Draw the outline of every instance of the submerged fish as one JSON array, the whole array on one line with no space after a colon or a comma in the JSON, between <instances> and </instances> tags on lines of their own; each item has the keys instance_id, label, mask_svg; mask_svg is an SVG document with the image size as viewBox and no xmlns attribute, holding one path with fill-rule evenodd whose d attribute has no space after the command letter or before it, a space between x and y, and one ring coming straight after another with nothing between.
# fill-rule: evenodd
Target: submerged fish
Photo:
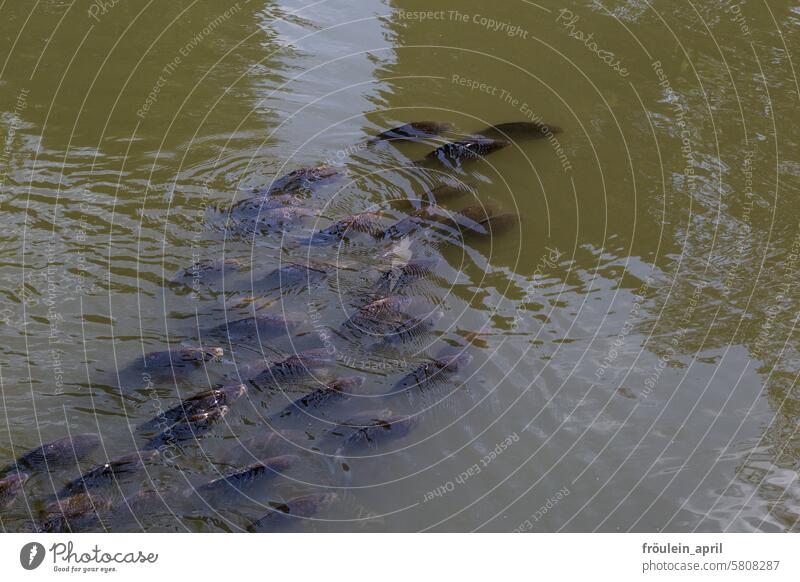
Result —
<instances>
[{"instance_id":1,"label":"submerged fish","mask_svg":"<svg viewBox=\"0 0 800 582\"><path fill-rule=\"evenodd\" d=\"M361 387L365 380L365 376L354 376L352 377L342 378L335 380L316 390L294 401L276 415L279 419L295 414L313 410L338 402L348 400L353 395L354 391Z\"/></svg>"},{"instance_id":2,"label":"submerged fish","mask_svg":"<svg viewBox=\"0 0 800 582\"><path fill-rule=\"evenodd\" d=\"M286 471L299 461L299 457L292 455L284 455L264 460L263 462L250 465L243 470L228 476L213 480L193 490L208 502L224 495L229 495L237 493L246 494L254 488L262 485L271 479Z\"/></svg>"},{"instance_id":3,"label":"submerged fish","mask_svg":"<svg viewBox=\"0 0 800 582\"><path fill-rule=\"evenodd\" d=\"M206 259L195 262L189 267L178 273L174 282L179 282L185 284L189 284L197 282L206 285L215 285L220 283L226 275L241 271L247 267L247 262L234 258L222 258L220 259Z\"/></svg>"},{"instance_id":4,"label":"submerged fish","mask_svg":"<svg viewBox=\"0 0 800 582\"><path fill-rule=\"evenodd\" d=\"M334 446L338 448L342 443L355 435L363 429L373 427L386 422L386 420L392 417L392 411L387 409L364 411L346 421L338 423L334 428L330 429L320 441L317 448L323 451L330 451Z\"/></svg>"},{"instance_id":5,"label":"submerged fish","mask_svg":"<svg viewBox=\"0 0 800 582\"><path fill-rule=\"evenodd\" d=\"M112 505L111 499L100 495L91 495L87 493L79 493L53 502L45 508L46 516L41 528L43 532L54 533L77 533L102 526L102 518L107 515Z\"/></svg>"},{"instance_id":6,"label":"submerged fish","mask_svg":"<svg viewBox=\"0 0 800 582\"><path fill-rule=\"evenodd\" d=\"M184 399L178 404L137 427L137 432L148 432L180 422L214 407L224 405L231 405L240 397L246 393L247 389L243 384L232 384L222 387L204 391Z\"/></svg>"},{"instance_id":7,"label":"submerged fish","mask_svg":"<svg viewBox=\"0 0 800 582\"><path fill-rule=\"evenodd\" d=\"M538 122L520 121L522 122L508 122L490 126L480 131L477 135L493 138L542 138L563 131L559 127Z\"/></svg>"},{"instance_id":8,"label":"submerged fish","mask_svg":"<svg viewBox=\"0 0 800 582\"><path fill-rule=\"evenodd\" d=\"M335 357L322 348L317 350L309 350L292 355L281 361L272 363L268 368L256 376L251 382L258 388L272 386L277 381L304 377L322 369L335 361Z\"/></svg>"},{"instance_id":9,"label":"submerged fish","mask_svg":"<svg viewBox=\"0 0 800 582\"><path fill-rule=\"evenodd\" d=\"M260 210L256 216L240 220L232 225L228 230L233 234L239 233L250 234L268 234L278 232L284 232L289 227L296 226L311 219L316 219L319 211L309 208L292 206L290 207L278 207Z\"/></svg>"},{"instance_id":10,"label":"submerged fish","mask_svg":"<svg viewBox=\"0 0 800 582\"><path fill-rule=\"evenodd\" d=\"M373 448L392 438L399 438L408 434L417 424L416 418L402 415L393 415L367 426L362 427L350 433L343 441L336 453L337 457L345 453L361 448Z\"/></svg>"},{"instance_id":11,"label":"submerged fish","mask_svg":"<svg viewBox=\"0 0 800 582\"><path fill-rule=\"evenodd\" d=\"M100 436L95 433L87 433L61 438L31 450L20 457L11 465L0 472L0 474L5 474L17 469L29 471L47 471L75 467L77 463L86 458L96 449L100 446L101 442Z\"/></svg>"},{"instance_id":12,"label":"submerged fish","mask_svg":"<svg viewBox=\"0 0 800 582\"><path fill-rule=\"evenodd\" d=\"M373 290L377 293L388 294L398 293L419 280L432 276L437 262L431 259L419 259L406 262L401 265L393 266L381 272L372 286Z\"/></svg>"},{"instance_id":13,"label":"submerged fish","mask_svg":"<svg viewBox=\"0 0 800 582\"><path fill-rule=\"evenodd\" d=\"M128 371L149 375L153 378L160 380L169 378L174 370L176 374L193 370L209 362L219 362L224 354L223 347L180 347L167 350L149 353L129 366Z\"/></svg>"},{"instance_id":14,"label":"submerged fish","mask_svg":"<svg viewBox=\"0 0 800 582\"><path fill-rule=\"evenodd\" d=\"M259 519L253 522L247 529L251 532L265 532L279 530L296 523L301 519L312 517L321 510L335 501L338 497L336 493L329 492L301 496L291 499L284 503L278 504L272 504L274 509Z\"/></svg>"},{"instance_id":15,"label":"submerged fish","mask_svg":"<svg viewBox=\"0 0 800 582\"><path fill-rule=\"evenodd\" d=\"M442 384L450 380L452 376L468 365L472 360L472 354L463 353L444 355L430 359L405 376L395 384L388 394L393 394L406 391L410 396L410 390L425 390L438 384Z\"/></svg>"},{"instance_id":16,"label":"submerged fish","mask_svg":"<svg viewBox=\"0 0 800 582\"><path fill-rule=\"evenodd\" d=\"M238 459L263 459L291 452L309 441L309 437L305 432L298 430L270 430L240 443L237 451L234 456Z\"/></svg>"},{"instance_id":17,"label":"submerged fish","mask_svg":"<svg viewBox=\"0 0 800 582\"><path fill-rule=\"evenodd\" d=\"M382 216L382 212L361 212L347 217L336 222L326 228L316 232L309 237L301 240L301 244L316 246L328 245L335 244L357 233L364 233L376 238L382 234L382 229L380 225L380 220Z\"/></svg>"},{"instance_id":18,"label":"submerged fish","mask_svg":"<svg viewBox=\"0 0 800 582\"><path fill-rule=\"evenodd\" d=\"M317 284L326 278L326 277L337 268L326 263L310 260L304 264L300 263L283 262L280 267L267 274L257 285L259 288L270 289L274 290L279 289L294 288L307 285L309 286Z\"/></svg>"},{"instance_id":19,"label":"submerged fish","mask_svg":"<svg viewBox=\"0 0 800 582\"><path fill-rule=\"evenodd\" d=\"M178 443L189 440L193 440L204 435L212 429L215 423L223 418L229 412L230 408L224 405L210 407L209 409L181 420L150 440L145 447L146 450L157 449L165 445Z\"/></svg>"},{"instance_id":20,"label":"submerged fish","mask_svg":"<svg viewBox=\"0 0 800 582\"><path fill-rule=\"evenodd\" d=\"M380 333L387 328L411 317L402 311L410 306L413 300L410 296L393 295L375 300L360 308L349 316L343 327L356 332L373 334Z\"/></svg>"},{"instance_id":21,"label":"submerged fish","mask_svg":"<svg viewBox=\"0 0 800 582\"><path fill-rule=\"evenodd\" d=\"M509 141L478 136L474 136L467 139L454 142L450 142L439 147L425 156L426 160L437 160L448 166L459 165L464 161L481 158L510 145Z\"/></svg>"},{"instance_id":22,"label":"submerged fish","mask_svg":"<svg viewBox=\"0 0 800 582\"><path fill-rule=\"evenodd\" d=\"M94 467L80 477L72 481L62 488L57 495L58 499L67 498L82 493L93 493L98 490L102 490L119 483L122 478L134 475L145 468L146 464L156 459L159 455L158 451L152 450L133 453L118 457L104 464Z\"/></svg>"},{"instance_id":23,"label":"submerged fish","mask_svg":"<svg viewBox=\"0 0 800 582\"><path fill-rule=\"evenodd\" d=\"M29 478L29 474L19 471L8 475L0 480L0 510L7 508L11 505Z\"/></svg>"},{"instance_id":24,"label":"submerged fish","mask_svg":"<svg viewBox=\"0 0 800 582\"><path fill-rule=\"evenodd\" d=\"M252 316L224 323L210 330L207 334L216 337L225 337L230 341L256 338L267 339L289 334L301 326L304 320L301 316L294 314L283 315L271 314L259 314Z\"/></svg>"},{"instance_id":25,"label":"submerged fish","mask_svg":"<svg viewBox=\"0 0 800 582\"><path fill-rule=\"evenodd\" d=\"M427 139L438 136L447 131L451 128L451 124L446 122L428 121L420 121L404 124L381 133L367 143L374 143L380 141L392 141L396 140L413 141L418 141Z\"/></svg>"},{"instance_id":26,"label":"submerged fish","mask_svg":"<svg viewBox=\"0 0 800 582\"><path fill-rule=\"evenodd\" d=\"M373 346L373 349L382 349L390 347L395 347L411 343L429 333L433 330L437 322L443 315L442 311L437 310L423 318L409 317L395 326L388 329L383 333L383 338Z\"/></svg>"},{"instance_id":27,"label":"submerged fish","mask_svg":"<svg viewBox=\"0 0 800 582\"><path fill-rule=\"evenodd\" d=\"M304 190L309 190L316 186L342 178L347 175L346 169L327 165L307 168L299 168L273 181L266 190L257 190L256 193L274 195L282 193L292 193Z\"/></svg>"}]
</instances>

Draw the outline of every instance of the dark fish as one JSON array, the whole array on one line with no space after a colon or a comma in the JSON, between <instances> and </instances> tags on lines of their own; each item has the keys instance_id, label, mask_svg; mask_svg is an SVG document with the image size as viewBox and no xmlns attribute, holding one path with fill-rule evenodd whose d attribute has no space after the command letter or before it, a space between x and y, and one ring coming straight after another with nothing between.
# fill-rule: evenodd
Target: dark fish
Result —
<instances>
[{"instance_id":1,"label":"dark fish","mask_svg":"<svg viewBox=\"0 0 800 582\"><path fill-rule=\"evenodd\" d=\"M223 387L207 390L185 399L178 404L137 427L137 432L148 432L171 425L219 405L230 405L247 392L247 388L242 384L232 384Z\"/></svg>"},{"instance_id":2,"label":"dark fish","mask_svg":"<svg viewBox=\"0 0 800 582\"><path fill-rule=\"evenodd\" d=\"M303 318L297 315L260 314L224 323L210 330L207 334L216 337L225 337L230 341L255 338L268 339L290 334L304 322Z\"/></svg>"},{"instance_id":3,"label":"dark fish","mask_svg":"<svg viewBox=\"0 0 800 582\"><path fill-rule=\"evenodd\" d=\"M386 422L386 420L392 417L392 411L388 409L370 410L362 412L346 421L339 423L333 428L329 430L321 440L317 448L323 451L328 451L354 436L363 429L376 426Z\"/></svg>"},{"instance_id":4,"label":"dark fish","mask_svg":"<svg viewBox=\"0 0 800 582\"><path fill-rule=\"evenodd\" d=\"M234 456L239 459L263 459L287 453L292 451L302 446L304 442L309 442L309 437L305 432L298 430L282 430L278 431L272 430L271 431L262 433L239 444L237 454Z\"/></svg>"},{"instance_id":5,"label":"dark fish","mask_svg":"<svg viewBox=\"0 0 800 582\"><path fill-rule=\"evenodd\" d=\"M224 417L230 410L228 406L222 405L212 407L205 411L186 418L181 420L158 435L149 441L145 447L146 450L157 449L164 445L175 444L185 441L195 439L204 435L212 429L215 423Z\"/></svg>"},{"instance_id":6,"label":"dark fish","mask_svg":"<svg viewBox=\"0 0 800 582\"><path fill-rule=\"evenodd\" d=\"M293 498L285 503L273 504L274 509L250 525L247 531L254 532L266 532L279 530L296 523L301 519L312 517L325 507L333 503L338 497L336 493L328 492L329 493L313 494Z\"/></svg>"},{"instance_id":7,"label":"dark fish","mask_svg":"<svg viewBox=\"0 0 800 582\"><path fill-rule=\"evenodd\" d=\"M506 213L495 215L485 218L478 223L480 228L474 230L479 234L487 236L494 236L507 231L517 225L519 222L518 216L514 214Z\"/></svg>"},{"instance_id":8,"label":"dark fish","mask_svg":"<svg viewBox=\"0 0 800 582\"><path fill-rule=\"evenodd\" d=\"M57 495L58 499L67 498L82 493L93 493L97 490L101 490L118 483L124 478L132 476L143 470L146 464L156 459L159 455L158 451L151 450L128 454L114 459L104 464L96 466L80 477L67 484Z\"/></svg>"},{"instance_id":9,"label":"dark fish","mask_svg":"<svg viewBox=\"0 0 800 582\"><path fill-rule=\"evenodd\" d=\"M423 318L409 317L401 321L400 323L384 332L383 337L373 348L378 349L401 346L412 342L420 338L433 330L438 320L443 316L442 312L437 310Z\"/></svg>"},{"instance_id":10,"label":"dark fish","mask_svg":"<svg viewBox=\"0 0 800 582\"><path fill-rule=\"evenodd\" d=\"M381 333L389 327L411 317L402 312L414 301L410 296L393 295L375 300L362 307L348 317L348 320L342 325L352 331L372 334Z\"/></svg>"},{"instance_id":11,"label":"dark fish","mask_svg":"<svg viewBox=\"0 0 800 582\"><path fill-rule=\"evenodd\" d=\"M374 292L385 294L389 294L396 293L403 290L415 282L433 275L433 270L437 262L431 259L420 259L406 262L405 264L394 266L380 273L373 285Z\"/></svg>"},{"instance_id":12,"label":"dark fish","mask_svg":"<svg viewBox=\"0 0 800 582\"><path fill-rule=\"evenodd\" d=\"M29 474L22 472L17 472L11 474L0 480L0 510L4 509L11 505L29 478Z\"/></svg>"},{"instance_id":13,"label":"dark fish","mask_svg":"<svg viewBox=\"0 0 800 582\"><path fill-rule=\"evenodd\" d=\"M299 461L299 457L292 455L284 455L265 460L261 463L254 464L237 473L211 481L195 489L196 493L208 501L223 495L235 493L246 493L254 487L261 485L280 474L286 471Z\"/></svg>"},{"instance_id":14,"label":"dark fish","mask_svg":"<svg viewBox=\"0 0 800 582\"><path fill-rule=\"evenodd\" d=\"M308 203L306 201L295 194L272 194L266 193L239 202L233 205L231 212L231 217L235 220L249 219L254 220L263 212L284 207L300 207Z\"/></svg>"},{"instance_id":15,"label":"dark fish","mask_svg":"<svg viewBox=\"0 0 800 582\"><path fill-rule=\"evenodd\" d=\"M477 135L493 138L541 138L553 134L559 133L562 131L559 127L542 123L522 121L523 122L511 122L490 126L479 132Z\"/></svg>"},{"instance_id":16,"label":"dark fish","mask_svg":"<svg viewBox=\"0 0 800 582\"><path fill-rule=\"evenodd\" d=\"M374 424L362 427L348 435L344 440L335 455L340 456L342 453L361 448L374 448L389 439L395 438L399 438L408 434L417 425L416 418L398 415L394 415L387 418L378 420Z\"/></svg>"},{"instance_id":17,"label":"dark fish","mask_svg":"<svg viewBox=\"0 0 800 582\"><path fill-rule=\"evenodd\" d=\"M98 495L93 496L86 493L80 493L51 503L45 509L47 516L42 525L42 531L50 533L78 533L102 526L102 519L108 512L112 505L112 501L108 498Z\"/></svg>"},{"instance_id":18,"label":"dark fish","mask_svg":"<svg viewBox=\"0 0 800 582\"><path fill-rule=\"evenodd\" d=\"M476 217L486 218L491 210L481 206L471 206L456 212L451 212L439 207L428 206L417 210L387 228L383 235L385 239L396 240L402 239L423 227L443 232L450 236L457 237L463 229L481 230Z\"/></svg>"},{"instance_id":19,"label":"dark fish","mask_svg":"<svg viewBox=\"0 0 800 582\"><path fill-rule=\"evenodd\" d=\"M347 217L336 222L328 227L317 232L311 236L302 240L301 244L316 246L335 244L347 238L355 233L365 233L376 238L380 236L383 232L380 224L380 220L382 216L381 212L361 212Z\"/></svg>"},{"instance_id":20,"label":"dark fish","mask_svg":"<svg viewBox=\"0 0 800 582\"><path fill-rule=\"evenodd\" d=\"M365 376L354 376L352 377L342 378L335 380L316 390L294 401L284 409L276 416L283 418L294 414L317 409L334 403L347 400L352 396L353 392L362 386L365 380Z\"/></svg>"},{"instance_id":21,"label":"dark fish","mask_svg":"<svg viewBox=\"0 0 800 582\"><path fill-rule=\"evenodd\" d=\"M101 443L100 435L93 433L87 433L59 439L43 445L30 451L17 459L13 465L0 472L0 474L4 474L17 468L32 471L47 471L75 467L77 463L90 455Z\"/></svg>"},{"instance_id":22,"label":"dark fish","mask_svg":"<svg viewBox=\"0 0 800 582\"><path fill-rule=\"evenodd\" d=\"M427 192L427 197L437 203L445 202L464 195L468 193L474 193L473 184L455 180L451 180L443 183L435 187Z\"/></svg>"},{"instance_id":23,"label":"dark fish","mask_svg":"<svg viewBox=\"0 0 800 582\"><path fill-rule=\"evenodd\" d=\"M281 361L273 363L251 381L256 387L261 388L273 385L277 381L301 378L323 369L335 361L335 357L324 350L309 350L292 355Z\"/></svg>"},{"instance_id":24,"label":"dark fish","mask_svg":"<svg viewBox=\"0 0 800 582\"><path fill-rule=\"evenodd\" d=\"M448 166L459 165L463 161L481 158L487 155L511 145L509 141L478 136L475 136L468 139L448 143L443 145L426 155L426 160L437 160Z\"/></svg>"},{"instance_id":25,"label":"dark fish","mask_svg":"<svg viewBox=\"0 0 800 582\"><path fill-rule=\"evenodd\" d=\"M238 221L229 230L232 234L240 233L253 234L251 233L266 234L284 231L288 228L318 217L318 211L308 208L292 206L263 209L254 217Z\"/></svg>"},{"instance_id":26,"label":"dark fish","mask_svg":"<svg viewBox=\"0 0 800 582\"><path fill-rule=\"evenodd\" d=\"M405 124L383 132L379 134L369 142L401 140L408 141L416 141L423 140L438 136L447 131L451 128L451 124L446 122L428 121L420 121Z\"/></svg>"},{"instance_id":27,"label":"dark fish","mask_svg":"<svg viewBox=\"0 0 800 582\"><path fill-rule=\"evenodd\" d=\"M283 193L292 193L305 190L309 190L316 186L339 179L347 175L347 171L343 168L339 168L326 165L307 168L300 168L289 173L277 179L270 184L266 192L272 195ZM263 189L260 193L264 193Z\"/></svg>"},{"instance_id":28,"label":"dark fish","mask_svg":"<svg viewBox=\"0 0 800 582\"><path fill-rule=\"evenodd\" d=\"M225 276L243 270L247 265L244 261L234 258L226 258L222 259L205 259L196 262L189 267L178 273L175 282L187 284L197 281L207 285L213 285L221 282Z\"/></svg>"},{"instance_id":29,"label":"dark fish","mask_svg":"<svg viewBox=\"0 0 800 582\"><path fill-rule=\"evenodd\" d=\"M452 376L468 365L472 360L471 354L460 353L452 355L445 355L433 358L423 363L413 371L405 376L394 385L389 394L413 390L423 390L449 381Z\"/></svg>"},{"instance_id":30,"label":"dark fish","mask_svg":"<svg viewBox=\"0 0 800 582\"><path fill-rule=\"evenodd\" d=\"M278 268L266 275L258 284L258 288L271 289L282 289L314 285L320 282L328 276L331 272L335 270L335 266L315 261L309 260L305 264L285 262Z\"/></svg>"},{"instance_id":31,"label":"dark fish","mask_svg":"<svg viewBox=\"0 0 800 582\"><path fill-rule=\"evenodd\" d=\"M149 353L129 367L129 371L137 371L143 374L148 374L153 378L161 380L169 378L174 370L176 374L198 368L207 362L219 362L224 354L223 347L180 347L168 350Z\"/></svg>"}]
</instances>

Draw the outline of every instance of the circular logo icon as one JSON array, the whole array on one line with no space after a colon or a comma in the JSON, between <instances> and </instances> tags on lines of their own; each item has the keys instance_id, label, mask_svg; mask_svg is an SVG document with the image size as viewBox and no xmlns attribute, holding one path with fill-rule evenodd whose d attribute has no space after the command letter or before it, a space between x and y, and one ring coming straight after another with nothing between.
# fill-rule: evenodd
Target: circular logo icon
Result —
<instances>
[{"instance_id":1,"label":"circular logo icon","mask_svg":"<svg viewBox=\"0 0 800 582\"><path fill-rule=\"evenodd\" d=\"M37 542L30 542L23 546L20 552L20 562L23 568L27 570L33 570L40 566L45 557L45 549L43 545Z\"/></svg>"}]
</instances>

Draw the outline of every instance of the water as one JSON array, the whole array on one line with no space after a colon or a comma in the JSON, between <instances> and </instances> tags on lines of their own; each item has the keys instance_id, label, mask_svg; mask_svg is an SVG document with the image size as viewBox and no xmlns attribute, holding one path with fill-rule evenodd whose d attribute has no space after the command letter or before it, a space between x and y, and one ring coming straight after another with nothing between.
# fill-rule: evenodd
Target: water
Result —
<instances>
[{"instance_id":1,"label":"water","mask_svg":"<svg viewBox=\"0 0 800 582\"><path fill-rule=\"evenodd\" d=\"M264 432L269 414L310 389L308 384L242 401L206 437L123 484L117 495L157 489L164 498L121 528L139 531L238 531L265 511L264 504L312 492L337 492L338 500L295 528L307 531L768 531L797 530L800 516L796 313L800 216L790 194L800 186L797 121L798 84L790 52L796 48L800 13L789 1L764 7L710 3L666 7L637 1L575 4L463 1L435 10L417 1L128 4L5 3L0 26L5 57L0 69L2 110L2 459L70 433L99 432L104 445L87 464L127 453L145 444L133 429L158 411L237 374L251 360L272 359L320 344L322 324L335 327L362 302L358 293L382 264L374 243L308 250L280 237L225 237L223 210L291 169L328 162L346 167L349 178L315 192L323 226L354 211L396 208L391 200L422 195L430 180L412 164L431 149L430 143L362 148L368 137L407 120L442 119L464 134L503 121L540 119L564 129L550 139L521 141L465 168L459 177L476 185L476 193L442 204L453 211L475 203L520 215L520 226L490 240L452 246L422 239L413 250L439 260L436 278L417 288L421 315L440 305L434 334L394 355L364 357L364 342L335 338L339 374L364 374L364 395L331 408L324 419L300 428L315 438L291 447L303 460L271 483L263 498L189 509L180 492L233 470L228 457L240 441ZM221 297L248 293L265 269L309 256L347 267L310 291L288 290L267 310L305 313L313 322L296 335L253 346L226 345L225 362L155 385L125 369L144 353L208 339L207 329L248 312L224 307ZM467 368L424 400L391 404L396 413L421 412L415 430L347 459L348 471L312 449L330 423L385 404L369 399L386 391L421 356L461 345L473 356ZM0 514L6 531L28 530L48 495L79 471L35 475L15 503ZM168 282L195 260L233 258L253 265L197 292Z\"/></svg>"}]
</instances>

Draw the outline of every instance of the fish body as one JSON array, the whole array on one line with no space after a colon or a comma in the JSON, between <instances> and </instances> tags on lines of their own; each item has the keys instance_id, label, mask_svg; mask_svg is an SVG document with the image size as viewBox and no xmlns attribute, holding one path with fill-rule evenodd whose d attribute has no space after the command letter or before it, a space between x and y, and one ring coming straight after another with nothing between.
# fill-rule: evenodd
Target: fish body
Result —
<instances>
[{"instance_id":1,"label":"fish body","mask_svg":"<svg viewBox=\"0 0 800 582\"><path fill-rule=\"evenodd\" d=\"M293 455L285 455L268 459L260 463L253 464L234 474L211 481L195 489L196 493L207 500L216 499L221 496L237 493L246 493L256 486L262 485L269 480L286 471L298 462L299 458Z\"/></svg>"},{"instance_id":2,"label":"fish body","mask_svg":"<svg viewBox=\"0 0 800 582\"><path fill-rule=\"evenodd\" d=\"M17 471L6 476L0 480L0 510L5 509L11 505L29 478L29 474L21 471Z\"/></svg>"},{"instance_id":3,"label":"fish body","mask_svg":"<svg viewBox=\"0 0 800 582\"><path fill-rule=\"evenodd\" d=\"M1 475L17 469L28 472L64 469L74 467L76 463L84 459L100 446L101 442L100 436L94 432L66 437L47 443L28 452L21 456L11 466L0 472Z\"/></svg>"},{"instance_id":4,"label":"fish body","mask_svg":"<svg viewBox=\"0 0 800 582\"><path fill-rule=\"evenodd\" d=\"M252 383L257 387L272 386L276 381L301 378L324 368L335 361L334 357L325 350L309 350L292 355L281 361L273 363L265 370L253 379Z\"/></svg>"},{"instance_id":5,"label":"fish body","mask_svg":"<svg viewBox=\"0 0 800 582\"><path fill-rule=\"evenodd\" d=\"M436 261L427 259L413 260L400 265L394 266L381 272L376 280L373 284L373 288L376 293L389 294L398 293L419 280L432 276Z\"/></svg>"},{"instance_id":6,"label":"fish body","mask_svg":"<svg viewBox=\"0 0 800 582\"><path fill-rule=\"evenodd\" d=\"M493 138L543 138L553 134L559 133L563 130L556 126L538 122L521 121L523 122L508 122L490 126L480 131L477 135Z\"/></svg>"},{"instance_id":7,"label":"fish body","mask_svg":"<svg viewBox=\"0 0 800 582\"><path fill-rule=\"evenodd\" d=\"M209 432L217 422L226 416L230 409L228 406L222 405L214 406L204 411L181 420L150 440L145 447L146 450L157 449L164 445L177 444L188 440L192 440L202 436Z\"/></svg>"},{"instance_id":8,"label":"fish body","mask_svg":"<svg viewBox=\"0 0 800 582\"><path fill-rule=\"evenodd\" d=\"M311 236L301 241L301 244L305 244L313 246L318 246L335 244L357 233L365 233L376 238L382 234L380 223L382 215L380 212L361 212L342 219L334 223L326 228L316 232Z\"/></svg>"},{"instance_id":9,"label":"fish body","mask_svg":"<svg viewBox=\"0 0 800 582\"><path fill-rule=\"evenodd\" d=\"M80 477L67 484L57 495L58 499L70 497L83 492L90 493L101 490L120 482L123 478L132 476L143 470L147 463L151 462L158 457L158 451L148 450L124 455L111 460L104 464L94 467Z\"/></svg>"},{"instance_id":10,"label":"fish body","mask_svg":"<svg viewBox=\"0 0 800 582\"><path fill-rule=\"evenodd\" d=\"M389 394L414 390L420 391L449 381L452 376L468 365L472 360L471 354L460 353L452 355L446 355L430 359L405 376L394 385Z\"/></svg>"},{"instance_id":11,"label":"fish body","mask_svg":"<svg viewBox=\"0 0 800 582\"><path fill-rule=\"evenodd\" d=\"M255 532L261 532L278 531L297 523L300 519L312 517L321 510L334 502L338 497L336 493L328 492L295 497L282 504L273 504L274 509L259 519L255 521L248 527L248 531Z\"/></svg>"},{"instance_id":12,"label":"fish body","mask_svg":"<svg viewBox=\"0 0 800 582\"><path fill-rule=\"evenodd\" d=\"M464 161L482 158L494 152L509 146L511 142L500 139L495 139L479 136L474 136L464 140L452 142L442 145L425 156L427 160L435 161L437 160L448 166L458 166Z\"/></svg>"},{"instance_id":13,"label":"fish body","mask_svg":"<svg viewBox=\"0 0 800 582\"><path fill-rule=\"evenodd\" d=\"M303 322L303 318L297 315L256 314L256 315L224 323L210 330L209 335L216 337L224 337L231 341L242 339L251 339L257 337L262 339L273 338L293 333Z\"/></svg>"},{"instance_id":14,"label":"fish body","mask_svg":"<svg viewBox=\"0 0 800 582\"><path fill-rule=\"evenodd\" d=\"M281 418L308 411L312 411L332 404L350 399L355 390L362 386L365 380L364 376L352 376L354 377L343 378L335 380L316 390L294 401L280 412L277 416Z\"/></svg>"},{"instance_id":15,"label":"fish body","mask_svg":"<svg viewBox=\"0 0 800 582\"><path fill-rule=\"evenodd\" d=\"M370 143L382 141L393 141L397 140L410 141L417 141L429 139L438 136L447 131L451 128L451 124L446 122L428 121L418 121L404 124L381 133L371 140Z\"/></svg>"},{"instance_id":16,"label":"fish body","mask_svg":"<svg viewBox=\"0 0 800 582\"><path fill-rule=\"evenodd\" d=\"M222 405L231 405L240 397L246 393L246 387L242 384L232 384L222 387L204 391L193 396L184 399L177 405L167 410L148 421L137 427L137 432L147 432L177 423L211 408Z\"/></svg>"},{"instance_id":17,"label":"fish body","mask_svg":"<svg viewBox=\"0 0 800 582\"><path fill-rule=\"evenodd\" d=\"M363 448L374 448L389 439L399 438L408 434L417 424L415 417L393 415L351 432L343 441L336 453L337 457L344 453Z\"/></svg>"}]
</instances>

